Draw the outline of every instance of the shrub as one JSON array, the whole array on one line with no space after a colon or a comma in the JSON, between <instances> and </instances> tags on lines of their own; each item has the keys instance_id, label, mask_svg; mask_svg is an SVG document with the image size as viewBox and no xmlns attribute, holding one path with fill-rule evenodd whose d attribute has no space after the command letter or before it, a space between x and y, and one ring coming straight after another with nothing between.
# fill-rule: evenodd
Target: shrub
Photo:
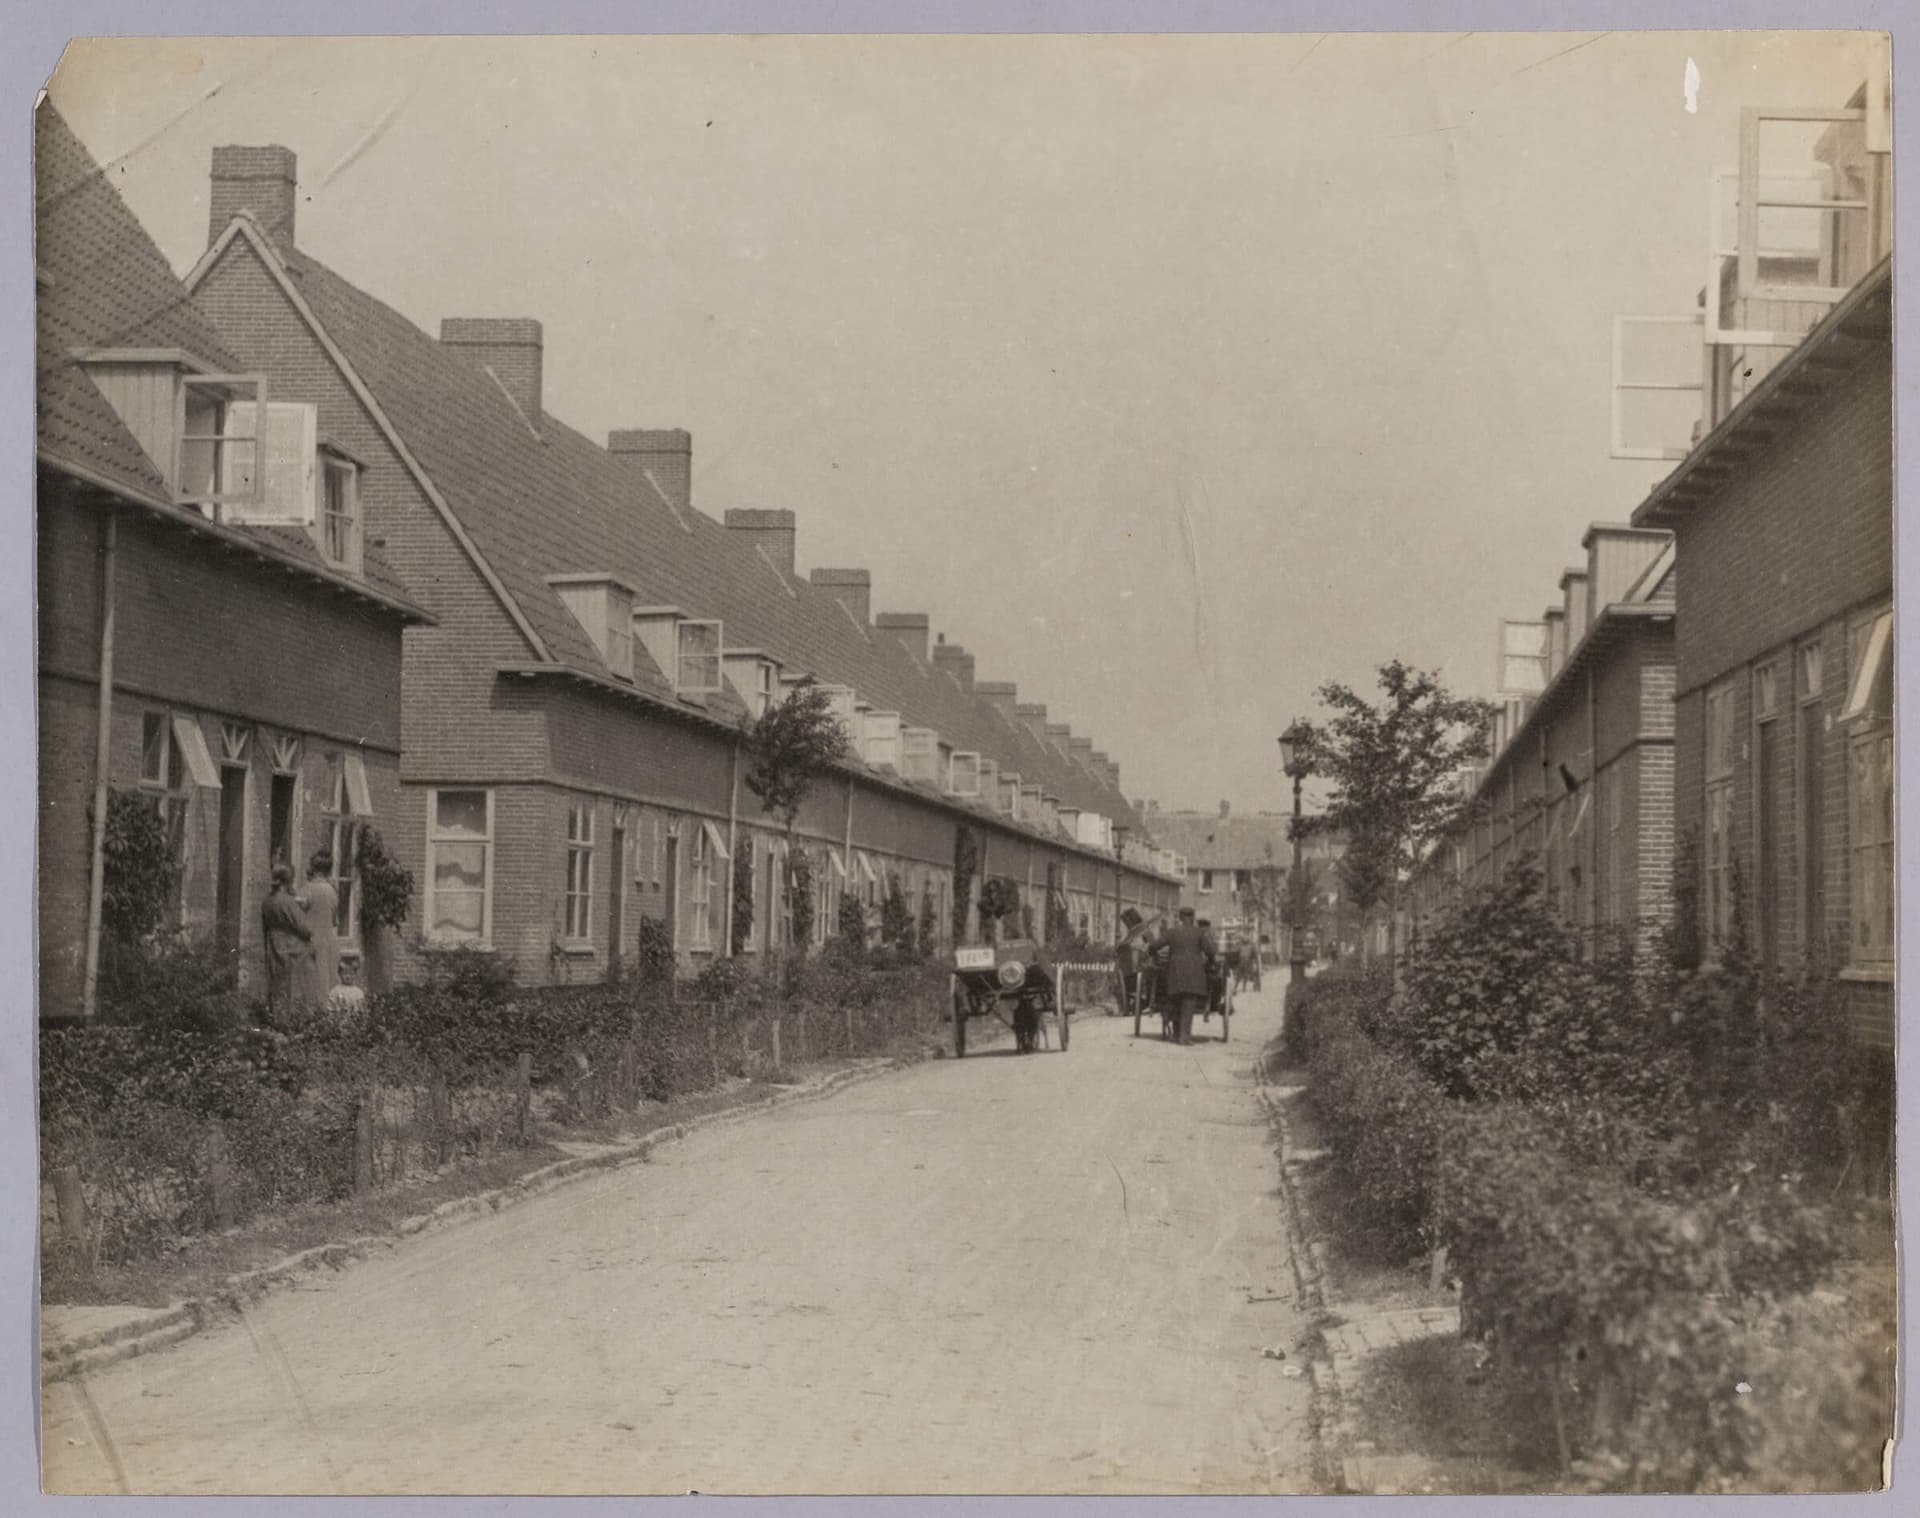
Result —
<instances>
[{"instance_id":1,"label":"shrub","mask_svg":"<svg viewBox=\"0 0 1920 1518\"><path fill-rule=\"evenodd\" d=\"M858 957L865 954L867 946L867 924L864 904L849 892L842 896L839 905L834 948L841 954Z\"/></svg>"},{"instance_id":2,"label":"shrub","mask_svg":"<svg viewBox=\"0 0 1920 1518\"><path fill-rule=\"evenodd\" d=\"M234 956L207 942L194 940L183 934L137 939L103 937L99 998L99 1019L105 1023L224 1035L244 1025L251 1018L251 1003L236 989Z\"/></svg>"}]
</instances>

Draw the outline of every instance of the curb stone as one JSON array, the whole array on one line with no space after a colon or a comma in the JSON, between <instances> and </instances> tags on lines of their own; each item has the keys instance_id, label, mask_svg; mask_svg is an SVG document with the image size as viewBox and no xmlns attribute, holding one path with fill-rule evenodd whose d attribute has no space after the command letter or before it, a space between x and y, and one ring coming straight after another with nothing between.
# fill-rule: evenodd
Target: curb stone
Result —
<instances>
[{"instance_id":1,"label":"curb stone","mask_svg":"<svg viewBox=\"0 0 1920 1518\"><path fill-rule=\"evenodd\" d=\"M1308 1237L1306 1214L1298 1193L1301 1175L1309 1159L1320 1157L1321 1151L1301 1151L1295 1145L1283 1104L1275 1095L1263 1063L1257 1093L1281 1144L1281 1194L1289 1226L1288 1254L1298 1297L1311 1319L1318 1321L1326 1314L1329 1293L1336 1285L1325 1241ZM1322 1351L1306 1367L1314 1393L1315 1418L1314 1423L1320 1466L1326 1473L1339 1475L1332 1488L1337 1492L1354 1492L1352 1461L1334 1452L1352 1448L1358 1436L1332 1356Z\"/></svg>"},{"instance_id":2,"label":"curb stone","mask_svg":"<svg viewBox=\"0 0 1920 1518\"><path fill-rule=\"evenodd\" d=\"M655 1149L708 1129L731 1126L778 1108L818 1100L920 1062L922 1057L898 1055L831 1074L816 1084L771 1093L753 1102L673 1123L603 1153L560 1160L496 1189L443 1203L429 1211L400 1220L389 1232L323 1244L228 1278L221 1288L162 1311L157 1317L125 1323L42 1347L42 1386L91 1373L171 1346L243 1310L248 1304L319 1268L342 1269L378 1250L392 1250L404 1239L436 1231L470 1219L494 1214L592 1173L646 1161Z\"/></svg>"}]
</instances>

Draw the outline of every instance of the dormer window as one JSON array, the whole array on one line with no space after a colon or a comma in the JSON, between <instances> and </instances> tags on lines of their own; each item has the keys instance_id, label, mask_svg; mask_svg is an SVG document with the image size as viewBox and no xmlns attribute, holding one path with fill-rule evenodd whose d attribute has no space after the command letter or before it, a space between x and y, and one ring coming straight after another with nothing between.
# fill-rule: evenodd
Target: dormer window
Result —
<instances>
[{"instance_id":1,"label":"dormer window","mask_svg":"<svg viewBox=\"0 0 1920 1518\"><path fill-rule=\"evenodd\" d=\"M692 696L714 694L723 690L723 625L719 620L687 619L678 607L660 606L633 609L633 630L661 670L673 681L677 693Z\"/></svg>"},{"instance_id":2,"label":"dormer window","mask_svg":"<svg viewBox=\"0 0 1920 1518\"><path fill-rule=\"evenodd\" d=\"M677 664L676 687L682 694L713 694L722 689L722 623L717 620L686 620L679 623L677 630Z\"/></svg>"},{"instance_id":3,"label":"dormer window","mask_svg":"<svg viewBox=\"0 0 1920 1518\"><path fill-rule=\"evenodd\" d=\"M856 719L856 694L852 687L836 685L823 685L818 687L826 697L829 710L839 724L849 746L858 749L858 736Z\"/></svg>"},{"instance_id":4,"label":"dormer window","mask_svg":"<svg viewBox=\"0 0 1920 1518\"><path fill-rule=\"evenodd\" d=\"M996 810L1011 817L1017 817L1019 809L1019 799L1021 792L1021 780L1018 772L1008 772L1001 775Z\"/></svg>"},{"instance_id":5,"label":"dormer window","mask_svg":"<svg viewBox=\"0 0 1920 1518\"><path fill-rule=\"evenodd\" d=\"M177 393L179 423L172 476L176 502L198 507L219 521L222 507L260 507L271 459L262 467L263 445L260 424L265 382L260 377L181 375Z\"/></svg>"},{"instance_id":6,"label":"dormer window","mask_svg":"<svg viewBox=\"0 0 1920 1518\"><path fill-rule=\"evenodd\" d=\"M1000 791L1000 778L997 762L983 755L979 761L979 781L978 796L987 801L989 805L996 804Z\"/></svg>"},{"instance_id":7,"label":"dormer window","mask_svg":"<svg viewBox=\"0 0 1920 1518\"><path fill-rule=\"evenodd\" d=\"M934 729L919 727L907 727L902 731L902 774L905 779L937 783L938 735Z\"/></svg>"},{"instance_id":8,"label":"dormer window","mask_svg":"<svg viewBox=\"0 0 1920 1518\"><path fill-rule=\"evenodd\" d=\"M759 650L751 648L724 649L723 664L725 675L745 704L751 717L757 720L779 701L782 683L778 664Z\"/></svg>"},{"instance_id":9,"label":"dormer window","mask_svg":"<svg viewBox=\"0 0 1920 1518\"><path fill-rule=\"evenodd\" d=\"M629 681L634 678L634 621L632 588L608 573L586 573L548 577L548 581L572 616L591 639L614 677Z\"/></svg>"},{"instance_id":10,"label":"dormer window","mask_svg":"<svg viewBox=\"0 0 1920 1518\"><path fill-rule=\"evenodd\" d=\"M953 754L951 772L951 790L957 797L977 797L980 793L980 755L975 751L958 751Z\"/></svg>"},{"instance_id":11,"label":"dormer window","mask_svg":"<svg viewBox=\"0 0 1920 1518\"><path fill-rule=\"evenodd\" d=\"M863 721L864 734L863 759L871 766L885 766L896 769L900 768L902 739L900 717L897 712L868 712Z\"/></svg>"}]
</instances>

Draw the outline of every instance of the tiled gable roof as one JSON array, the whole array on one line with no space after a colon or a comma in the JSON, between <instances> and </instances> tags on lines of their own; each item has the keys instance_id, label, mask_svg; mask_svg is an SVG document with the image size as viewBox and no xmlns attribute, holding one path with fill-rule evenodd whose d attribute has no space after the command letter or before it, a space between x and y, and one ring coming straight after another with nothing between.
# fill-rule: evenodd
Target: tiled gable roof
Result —
<instances>
[{"instance_id":1,"label":"tiled gable roof","mask_svg":"<svg viewBox=\"0 0 1920 1518\"><path fill-rule=\"evenodd\" d=\"M527 419L488 371L302 252L256 254L277 257L315 319L358 374L555 660L585 674L606 678L606 663L548 583L549 575L605 571L633 585L641 604L675 605L691 616L723 619L727 646L763 648L792 672L807 672L826 683L851 685L878 710L897 710L907 725L932 727L956 750L978 750L1072 806L1104 813L1123 825L1138 825L1116 790L965 691L951 675L915 660L897 640L854 623L837 599L809 582L785 576L752 544L699 510L676 512L635 467L548 414ZM636 648L636 686L663 700L675 699L664 675ZM730 690L708 714L733 718L744 712Z\"/></svg>"},{"instance_id":2,"label":"tiled gable roof","mask_svg":"<svg viewBox=\"0 0 1920 1518\"><path fill-rule=\"evenodd\" d=\"M1290 862L1292 845L1288 835L1289 816L1260 814L1220 817L1216 814L1156 812L1151 819L1151 829L1158 845L1184 855L1190 868L1227 869L1249 869L1272 865L1284 868Z\"/></svg>"},{"instance_id":3,"label":"tiled gable roof","mask_svg":"<svg viewBox=\"0 0 1920 1518\"><path fill-rule=\"evenodd\" d=\"M336 582L347 578L327 564L309 534L284 528L217 526L174 504L162 474L73 356L75 349L178 349L212 372L237 372L242 368L90 154L49 102L41 103L35 118L36 230L36 448L50 463L211 535L245 541L267 556ZM364 553L364 579L378 597L418 616L405 585L376 551Z\"/></svg>"}]
</instances>

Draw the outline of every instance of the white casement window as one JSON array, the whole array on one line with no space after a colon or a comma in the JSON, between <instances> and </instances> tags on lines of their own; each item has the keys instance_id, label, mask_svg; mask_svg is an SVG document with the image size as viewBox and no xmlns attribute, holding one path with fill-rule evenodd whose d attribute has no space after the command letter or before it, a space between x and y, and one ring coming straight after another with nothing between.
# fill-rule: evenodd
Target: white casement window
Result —
<instances>
[{"instance_id":1,"label":"white casement window","mask_svg":"<svg viewBox=\"0 0 1920 1518\"><path fill-rule=\"evenodd\" d=\"M897 770L900 766L902 739L900 715L895 712L871 712L866 715L864 723L864 761L870 765L891 767Z\"/></svg>"},{"instance_id":2,"label":"white casement window","mask_svg":"<svg viewBox=\"0 0 1920 1518\"><path fill-rule=\"evenodd\" d=\"M718 692L721 688L722 668L721 642L723 627L720 621L682 620L677 627L677 688L680 692L694 694Z\"/></svg>"},{"instance_id":3,"label":"white casement window","mask_svg":"<svg viewBox=\"0 0 1920 1518\"><path fill-rule=\"evenodd\" d=\"M372 811L362 754L347 752L326 755L328 770L322 809L322 842L331 859L330 879L336 893L336 932L343 942L357 942L359 930L359 904L356 886L361 833Z\"/></svg>"},{"instance_id":4,"label":"white casement window","mask_svg":"<svg viewBox=\"0 0 1920 1518\"><path fill-rule=\"evenodd\" d=\"M1853 630L1850 638L1848 699L1840 719L1847 729L1848 775L1849 962L1856 967L1879 971L1892 969L1896 928L1894 819L1896 783L1893 724L1893 615L1889 611Z\"/></svg>"},{"instance_id":5,"label":"white casement window","mask_svg":"<svg viewBox=\"0 0 1920 1518\"><path fill-rule=\"evenodd\" d=\"M1009 816L1018 816L1021 783L1017 772L1001 775L997 810Z\"/></svg>"},{"instance_id":6,"label":"white casement window","mask_svg":"<svg viewBox=\"0 0 1920 1518\"><path fill-rule=\"evenodd\" d=\"M775 705L777 681L776 669L772 661L762 660L757 662L755 673L755 687L752 697L753 714L756 718L764 715Z\"/></svg>"},{"instance_id":7,"label":"white casement window","mask_svg":"<svg viewBox=\"0 0 1920 1518\"><path fill-rule=\"evenodd\" d=\"M361 536L357 466L349 460L332 455L323 450L319 462L320 501L320 538L324 555L330 564L357 572L361 563Z\"/></svg>"},{"instance_id":8,"label":"white casement window","mask_svg":"<svg viewBox=\"0 0 1920 1518\"><path fill-rule=\"evenodd\" d=\"M952 755L951 774L951 790L957 797L977 797L980 793L980 754L974 751L957 751Z\"/></svg>"},{"instance_id":9,"label":"white casement window","mask_svg":"<svg viewBox=\"0 0 1920 1518\"><path fill-rule=\"evenodd\" d=\"M902 774L905 779L932 782L937 780L938 733L933 729L909 727L902 730Z\"/></svg>"},{"instance_id":10,"label":"white casement window","mask_svg":"<svg viewBox=\"0 0 1920 1518\"><path fill-rule=\"evenodd\" d=\"M173 475L175 499L219 521L228 508L242 509L261 505L263 481L261 462L263 441L257 424L265 388L264 377L240 375L195 375L182 377L177 392L177 425Z\"/></svg>"},{"instance_id":11,"label":"white casement window","mask_svg":"<svg viewBox=\"0 0 1920 1518\"><path fill-rule=\"evenodd\" d=\"M565 940L572 943L587 942L591 935L594 864L594 817L591 801L569 803L567 817L566 865L563 911Z\"/></svg>"},{"instance_id":12,"label":"white casement window","mask_svg":"<svg viewBox=\"0 0 1920 1518\"><path fill-rule=\"evenodd\" d=\"M258 436L258 466L237 446L223 464L221 519L229 522L285 526L313 531L324 553L327 545L324 528L318 525L320 453L317 437L317 411L313 405L278 401L262 406L246 401L236 401L227 408L226 427L240 441Z\"/></svg>"},{"instance_id":13,"label":"white casement window","mask_svg":"<svg viewBox=\"0 0 1920 1518\"><path fill-rule=\"evenodd\" d=\"M817 857L811 859L814 906L812 941L815 947L823 947L837 930L837 920L844 867L837 854L829 851L824 861Z\"/></svg>"},{"instance_id":14,"label":"white casement window","mask_svg":"<svg viewBox=\"0 0 1920 1518\"><path fill-rule=\"evenodd\" d=\"M448 789L428 791L428 818L426 932L432 942L485 946L491 942L491 892L493 876L494 793L489 789Z\"/></svg>"},{"instance_id":15,"label":"white casement window","mask_svg":"<svg viewBox=\"0 0 1920 1518\"><path fill-rule=\"evenodd\" d=\"M1710 950L1715 951L1728 945L1734 912L1731 892L1732 856L1731 834L1734 767L1735 763L1734 684L1730 680L1708 691L1705 698L1705 833L1704 841L1705 899L1705 927Z\"/></svg>"},{"instance_id":16,"label":"white casement window","mask_svg":"<svg viewBox=\"0 0 1920 1518\"><path fill-rule=\"evenodd\" d=\"M979 782L978 795L990 806L997 805L1000 792L1000 780L997 762L983 755L979 761Z\"/></svg>"},{"instance_id":17,"label":"white casement window","mask_svg":"<svg viewBox=\"0 0 1920 1518\"><path fill-rule=\"evenodd\" d=\"M176 915L180 909L188 811L192 793L184 755L174 735L174 721L168 714L148 712L142 716L142 757L139 788L150 800L165 829L167 853L171 866L172 893L171 908Z\"/></svg>"},{"instance_id":18,"label":"white casement window","mask_svg":"<svg viewBox=\"0 0 1920 1518\"><path fill-rule=\"evenodd\" d=\"M709 826L702 825L692 830L689 891L691 914L691 945L696 949L710 948L714 940L713 901L713 856Z\"/></svg>"}]
</instances>

